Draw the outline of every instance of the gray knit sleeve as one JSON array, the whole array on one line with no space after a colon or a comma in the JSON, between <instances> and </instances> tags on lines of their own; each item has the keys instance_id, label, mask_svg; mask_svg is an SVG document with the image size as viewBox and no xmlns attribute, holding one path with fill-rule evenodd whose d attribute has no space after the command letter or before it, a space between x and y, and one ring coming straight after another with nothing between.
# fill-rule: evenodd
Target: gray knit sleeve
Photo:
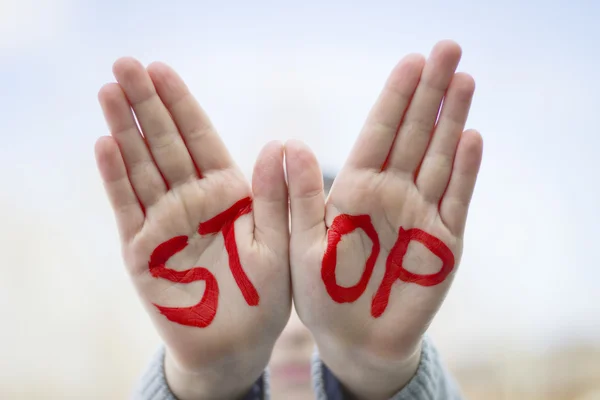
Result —
<instances>
[{"instance_id":1,"label":"gray knit sleeve","mask_svg":"<svg viewBox=\"0 0 600 400\"><path fill-rule=\"evenodd\" d=\"M136 400L178 400L171 391L166 380L164 369L164 364L165 350L162 346L153 357L145 372L142 375L134 391L132 399ZM252 387L242 400L269 400L268 372L266 369L263 374Z\"/></svg>"},{"instance_id":2,"label":"gray knit sleeve","mask_svg":"<svg viewBox=\"0 0 600 400\"><path fill-rule=\"evenodd\" d=\"M422 347L421 358L416 374L401 391L394 395L390 400L459 400L463 398L457 384L441 362L436 349L428 336L425 336ZM317 400L342 400L346 398L343 388L340 383L320 360L317 352L313 353L312 368L313 385Z\"/></svg>"}]
</instances>

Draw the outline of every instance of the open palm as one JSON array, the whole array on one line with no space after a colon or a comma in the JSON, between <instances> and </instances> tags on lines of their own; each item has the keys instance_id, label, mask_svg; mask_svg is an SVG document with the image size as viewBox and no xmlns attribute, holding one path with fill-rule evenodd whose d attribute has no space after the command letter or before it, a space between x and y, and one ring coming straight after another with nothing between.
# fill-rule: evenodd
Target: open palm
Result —
<instances>
[{"instance_id":1,"label":"open palm","mask_svg":"<svg viewBox=\"0 0 600 400\"><path fill-rule=\"evenodd\" d=\"M313 332L323 360L348 387L364 387L369 374L355 366L363 362L377 372L377 376L384 382L386 373L398 373L409 359L413 370L404 377L391 378L391 382L401 384L415 372L421 338L447 293L461 256L463 233L469 205L481 159L482 139L476 131L463 131L474 90L474 81L469 75L455 72L462 51L454 42L442 42L436 45L427 61L420 55L407 56L395 68L371 113L343 169L335 180L328 199L324 205L319 168L311 152L299 142L290 142L285 146L291 204L292 228L290 255L295 306L301 318ZM364 397L377 398L373 393L394 393L372 391Z\"/></svg>"},{"instance_id":2,"label":"open palm","mask_svg":"<svg viewBox=\"0 0 600 400\"><path fill-rule=\"evenodd\" d=\"M291 302L288 261L288 218L287 191L283 168L283 145L273 142L264 148L256 164L252 189L232 160L219 137L179 76L165 64L155 63L146 69L135 59L123 58L115 63L113 70L118 82L103 87L98 95L112 136L101 138L96 145L97 162L119 227L123 256L137 291L167 347L167 371L179 371L192 377L205 376L208 385L234 388L238 384L246 387L256 380L266 365L273 345L288 319ZM182 398L195 393L177 393ZM238 394L232 389L229 395Z\"/></svg>"}]
</instances>

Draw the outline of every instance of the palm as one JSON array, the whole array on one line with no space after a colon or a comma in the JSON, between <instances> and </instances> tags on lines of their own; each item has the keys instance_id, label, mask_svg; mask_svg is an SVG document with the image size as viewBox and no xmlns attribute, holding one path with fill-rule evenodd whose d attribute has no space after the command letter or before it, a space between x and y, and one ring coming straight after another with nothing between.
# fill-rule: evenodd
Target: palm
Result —
<instances>
[{"instance_id":1,"label":"palm","mask_svg":"<svg viewBox=\"0 0 600 400\"><path fill-rule=\"evenodd\" d=\"M247 303L230 270L230 259L225 247L225 239L222 233L200 235L197 230L200 223L211 219L239 200L250 196L249 187L237 171L229 171L194 182L187 183L171 190L146 212L147 218L145 224L125 250L125 257L131 254L134 280L155 324L172 350L180 349L182 358L190 358L190 345L194 349L194 353L206 360L207 349L221 357L224 351L231 351L232 345L253 334L239 327L256 326L254 322L261 317L261 309ZM210 271L217 283L215 297L219 300L216 308L208 304L209 312L203 312L203 307L197 307L208 287L207 281L198 280L194 283L179 283L162 276L153 276L149 267L150 256L160 243L179 236L188 236L188 245L169 260L167 267L180 271L188 271L193 268L203 267ZM265 288L264 282L275 274L287 261L267 252L257 252L253 242L254 221L251 214L241 216L235 224L236 244L244 272L254 288L258 287ZM273 295L284 298L288 281L283 277L276 286L281 294L273 292L272 296L263 296L261 306L274 309L276 317L271 322L276 329L286 318L287 308L272 305ZM199 319L177 318L179 309L194 306ZM170 314L163 311L165 307L174 308L176 312ZM220 188L222 180L229 183L226 189ZM215 329L193 329L211 327ZM254 334L258 336L258 329Z\"/></svg>"},{"instance_id":2,"label":"palm","mask_svg":"<svg viewBox=\"0 0 600 400\"><path fill-rule=\"evenodd\" d=\"M368 214L378 235L380 252L365 293L355 302L353 313L340 313L335 306L327 309L331 313L327 317L338 332L353 332L352 342L363 343L368 342L375 346L374 351L383 356L394 357L402 354L408 342L415 343L428 325L449 286L451 279L447 279L443 284L432 287L425 287L398 280L392 286L387 305L376 323L369 323L373 318L372 311L373 299L380 286L386 270L386 262L391 250L398 239L400 226L406 229L416 227L438 238L452 250L457 262L460 257L462 242L445 225L440 216L438 205L427 201L409 177L388 172L383 172L373 176L372 171L349 170L339 175L327 202L326 221L331 221L342 213L353 215ZM344 238L337 250L338 268L336 274L338 283L343 286L350 286L356 283L372 250L372 242L362 231L356 230ZM401 264L409 271L426 276L440 270L442 262L422 245L412 242ZM405 326L401 340L386 340L391 331L397 330L397 326ZM350 273L345 272L352 260L362 267ZM323 253L314 255L320 261ZM357 326L366 327L361 330L351 328ZM329 299L322 298L322 303Z\"/></svg>"},{"instance_id":3,"label":"palm","mask_svg":"<svg viewBox=\"0 0 600 400\"><path fill-rule=\"evenodd\" d=\"M102 138L97 145L98 164L119 225L124 259L143 303L177 363L188 371L200 371L223 359L231 361L234 355L260 353L260 362L266 364L270 349L287 321L290 309L287 226L287 194L282 165L282 146L274 142L266 146L258 160L252 189L235 165L208 120L179 77L169 68L160 64L151 65L147 71L134 59L121 59L114 64L115 75L120 83L104 86L99 97L114 138ZM131 109L135 112L143 137L137 127Z\"/></svg>"},{"instance_id":4,"label":"palm","mask_svg":"<svg viewBox=\"0 0 600 400\"><path fill-rule=\"evenodd\" d=\"M456 44L444 42L437 45L427 63L419 56L408 56L395 69L372 112L346 164L336 179L323 209L323 200L314 194L322 189L318 164L308 149L294 142L286 147L286 157L292 213L292 232L290 250L295 305L302 320L311 328L326 362L339 358L332 349L351 348L378 359L400 360L415 352L421 337L443 300L460 260L464 225L481 157L481 137L474 131L463 132L474 88L473 80L468 75L454 72L460 57L460 49Z\"/></svg>"},{"instance_id":5,"label":"palm","mask_svg":"<svg viewBox=\"0 0 600 400\"><path fill-rule=\"evenodd\" d=\"M187 235L190 239L190 247L187 252L181 254L179 264L183 266L206 265L202 260L210 255L213 259L220 259L221 254L226 255L221 238L217 235L202 237L197 232L199 222L207 220L222 212L225 208L240 199L251 195L247 182L233 170L219 173L201 180L190 181L168 191L154 204L146 210L146 218L139 231L135 233L132 241L127 244L124 252L127 259L131 258L128 264L132 266L134 275L149 273L148 264L149 256L162 240L156 242L160 238L167 239L180 235ZM245 232L251 232L253 223L248 217L239 222L241 230ZM219 183L225 180L232 183L225 189L221 188ZM215 261L206 260L211 264Z\"/></svg>"}]
</instances>

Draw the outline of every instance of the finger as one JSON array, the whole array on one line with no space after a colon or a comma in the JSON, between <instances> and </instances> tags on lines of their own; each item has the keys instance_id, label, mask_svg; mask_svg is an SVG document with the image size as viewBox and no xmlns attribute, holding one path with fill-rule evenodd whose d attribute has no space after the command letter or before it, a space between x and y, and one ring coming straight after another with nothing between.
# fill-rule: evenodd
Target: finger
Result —
<instances>
[{"instance_id":1,"label":"finger","mask_svg":"<svg viewBox=\"0 0 600 400\"><path fill-rule=\"evenodd\" d=\"M425 61L422 55L413 54L406 57L394 68L368 118L348 158L347 164L354 168L368 168L381 170L391 149L403 115L418 84Z\"/></svg>"},{"instance_id":2,"label":"finger","mask_svg":"<svg viewBox=\"0 0 600 400\"><path fill-rule=\"evenodd\" d=\"M457 73L453 78L443 102L441 113L432 138L418 173L416 181L417 188L424 198L432 203L438 204L448 184L459 139L464 129L475 88L475 82L470 75L463 73Z\"/></svg>"},{"instance_id":3,"label":"finger","mask_svg":"<svg viewBox=\"0 0 600 400\"><path fill-rule=\"evenodd\" d=\"M95 149L96 160L107 194L115 215L122 242L127 242L141 229L144 219L144 214L141 206L130 182L124 162L116 142L113 137L102 137L96 142Z\"/></svg>"},{"instance_id":4,"label":"finger","mask_svg":"<svg viewBox=\"0 0 600 400\"><path fill-rule=\"evenodd\" d=\"M112 137L116 140L125 163L131 183L137 196L142 204L146 209L156 202L166 191L166 186L162 177L154 162L145 142L139 131L129 104L119 84L111 83L102 87L97 95Z\"/></svg>"},{"instance_id":5,"label":"finger","mask_svg":"<svg viewBox=\"0 0 600 400\"><path fill-rule=\"evenodd\" d=\"M421 79L399 129L398 134L389 157L389 168L409 173L414 173L422 159L430 139L440 106L443 97L453 76L461 56L461 50L457 43L450 41L443 41L435 45L426 63L422 73Z\"/></svg>"},{"instance_id":6,"label":"finger","mask_svg":"<svg viewBox=\"0 0 600 400\"><path fill-rule=\"evenodd\" d=\"M315 238L325 237L326 229L324 218L325 214L325 202L322 176L319 165L312 151L302 142L295 140L288 140L285 145L285 159L290 202L291 222L291 235L301 235L305 233L315 234Z\"/></svg>"},{"instance_id":7,"label":"finger","mask_svg":"<svg viewBox=\"0 0 600 400\"><path fill-rule=\"evenodd\" d=\"M159 62L150 64L147 69L150 76L160 97L172 116L185 142L195 164L203 175L211 170L225 169L233 165L231 157L224 144L204 112L196 100L191 94L187 86L178 74L171 67Z\"/></svg>"},{"instance_id":8,"label":"finger","mask_svg":"<svg viewBox=\"0 0 600 400\"><path fill-rule=\"evenodd\" d=\"M149 74L139 61L132 58L121 58L115 62L113 69L114 75L121 86L134 110L144 136L149 144L150 150L156 163L167 182L171 187L197 177L192 159L180 134L168 111L157 94Z\"/></svg>"},{"instance_id":9,"label":"finger","mask_svg":"<svg viewBox=\"0 0 600 400\"><path fill-rule=\"evenodd\" d=\"M255 239L260 243L264 244L278 255L284 255L287 260L289 242L288 195L283 164L284 149L282 142L274 141L267 144L261 151L255 164L252 181L253 197L253 206L255 226Z\"/></svg>"},{"instance_id":10,"label":"finger","mask_svg":"<svg viewBox=\"0 0 600 400\"><path fill-rule=\"evenodd\" d=\"M440 216L448 228L458 237L462 237L468 212L469 205L471 200L480 166L482 157L483 141L479 133L473 130L467 130L461 136L459 143L449 184L440 204Z\"/></svg>"}]
</instances>

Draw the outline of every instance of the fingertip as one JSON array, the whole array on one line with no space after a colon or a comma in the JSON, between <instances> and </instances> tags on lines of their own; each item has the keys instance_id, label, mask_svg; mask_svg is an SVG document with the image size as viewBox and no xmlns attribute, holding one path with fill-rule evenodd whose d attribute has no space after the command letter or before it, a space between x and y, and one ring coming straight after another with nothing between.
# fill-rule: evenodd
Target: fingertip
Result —
<instances>
[{"instance_id":1,"label":"fingertip","mask_svg":"<svg viewBox=\"0 0 600 400\"><path fill-rule=\"evenodd\" d=\"M476 140L482 143L483 141L481 133L477 130L472 128L470 129L465 130L463 134L468 136L473 137L473 140Z\"/></svg>"},{"instance_id":2,"label":"fingertip","mask_svg":"<svg viewBox=\"0 0 600 400\"><path fill-rule=\"evenodd\" d=\"M388 80L388 84L390 87L397 88L402 87L406 82L413 92L414 91L426 63L426 59L422 54L412 53L401 59L396 65L392 71Z\"/></svg>"},{"instance_id":3,"label":"fingertip","mask_svg":"<svg viewBox=\"0 0 600 400\"><path fill-rule=\"evenodd\" d=\"M311 149L302 141L295 139L290 139L285 142L284 147L284 151L286 159L286 163L291 160L292 165L302 164L309 163L316 159Z\"/></svg>"},{"instance_id":4,"label":"fingertip","mask_svg":"<svg viewBox=\"0 0 600 400\"><path fill-rule=\"evenodd\" d=\"M164 81L167 76L171 75L176 74L174 70L170 66L163 62L159 61L155 61L147 65L146 70L150 76L153 81Z\"/></svg>"},{"instance_id":5,"label":"fingertip","mask_svg":"<svg viewBox=\"0 0 600 400\"><path fill-rule=\"evenodd\" d=\"M114 148L116 144L114 140L111 136L102 136L96 140L94 147L95 155L100 158L105 159L106 157L110 156L111 152L114 152Z\"/></svg>"},{"instance_id":6,"label":"fingertip","mask_svg":"<svg viewBox=\"0 0 600 400\"><path fill-rule=\"evenodd\" d=\"M428 58L425 70L450 71L454 73L459 63L462 56L462 49L457 43L451 40L444 40L437 43L432 49ZM431 77L429 78L436 82L441 79L437 77ZM450 83L445 78L440 80L442 81L446 82L446 85ZM451 76L447 78L452 78L452 74Z\"/></svg>"},{"instance_id":7,"label":"fingertip","mask_svg":"<svg viewBox=\"0 0 600 400\"><path fill-rule=\"evenodd\" d=\"M470 74L463 72L457 72L454 76L451 85L455 87L460 98L462 99L467 98L471 98L476 88L476 83L474 79Z\"/></svg>"},{"instance_id":8,"label":"fingertip","mask_svg":"<svg viewBox=\"0 0 600 400\"><path fill-rule=\"evenodd\" d=\"M150 70L155 71L159 71L171 70L170 66L167 64L161 61L153 61L146 68L149 72Z\"/></svg>"},{"instance_id":9,"label":"fingertip","mask_svg":"<svg viewBox=\"0 0 600 400\"><path fill-rule=\"evenodd\" d=\"M125 77L129 74L139 71L140 68L144 68L141 62L135 58L130 56L125 56L119 58L113 63L112 70L115 77Z\"/></svg>"},{"instance_id":10,"label":"fingertip","mask_svg":"<svg viewBox=\"0 0 600 400\"><path fill-rule=\"evenodd\" d=\"M265 244L276 252L287 253L289 224L288 219L288 195L283 164L283 144L277 140L268 142L261 150L255 165L252 180L254 219L256 229L254 231L257 241Z\"/></svg>"},{"instance_id":11,"label":"fingertip","mask_svg":"<svg viewBox=\"0 0 600 400\"><path fill-rule=\"evenodd\" d=\"M456 168L458 173L476 176L479 171L482 159L483 143L482 137L478 131L473 129L470 129L463 132L461 136L456 155Z\"/></svg>"},{"instance_id":12,"label":"fingertip","mask_svg":"<svg viewBox=\"0 0 600 400\"><path fill-rule=\"evenodd\" d=\"M101 105L111 104L116 102L120 98L118 97L124 96L123 92L119 84L115 82L111 82L103 85L99 90L97 96L98 100Z\"/></svg>"},{"instance_id":13,"label":"fingertip","mask_svg":"<svg viewBox=\"0 0 600 400\"><path fill-rule=\"evenodd\" d=\"M315 155L309 147L301 141L297 140L288 140L285 144L285 163L287 174L290 195L295 196L309 196L323 190L323 181L320 166Z\"/></svg>"},{"instance_id":14,"label":"fingertip","mask_svg":"<svg viewBox=\"0 0 600 400\"><path fill-rule=\"evenodd\" d=\"M116 142L111 136L102 136L95 142L94 150L99 170L104 181L109 182L119 178L123 175L124 172L119 163L123 164L122 158L120 161L120 151Z\"/></svg>"},{"instance_id":15,"label":"fingertip","mask_svg":"<svg viewBox=\"0 0 600 400\"><path fill-rule=\"evenodd\" d=\"M466 145L470 151L478 153L482 153L483 149L483 140L482 136L478 130L473 129L469 129L464 131L462 135L464 140L466 141Z\"/></svg>"},{"instance_id":16,"label":"fingertip","mask_svg":"<svg viewBox=\"0 0 600 400\"><path fill-rule=\"evenodd\" d=\"M421 66L421 70L426 63L426 59L424 55L419 53L410 53L401 59L397 66L398 67L404 66L409 67L412 69L417 69Z\"/></svg>"},{"instance_id":17,"label":"fingertip","mask_svg":"<svg viewBox=\"0 0 600 400\"><path fill-rule=\"evenodd\" d=\"M449 228L459 236L463 234L470 202L473 194L482 160L483 141L479 132L473 129L469 129L462 133L457 152L451 178L447 189L442 199L440 206L441 217L447 224Z\"/></svg>"},{"instance_id":18,"label":"fingertip","mask_svg":"<svg viewBox=\"0 0 600 400\"><path fill-rule=\"evenodd\" d=\"M122 239L127 241L131 238L133 233L137 231L142 224L144 215L143 211L143 207L139 202L128 178L126 168L117 143L113 137L109 136L102 136L96 142L94 147L98 169L108 197L114 212Z\"/></svg>"},{"instance_id":19,"label":"fingertip","mask_svg":"<svg viewBox=\"0 0 600 400\"><path fill-rule=\"evenodd\" d=\"M156 93L154 85L148 73L140 61L131 57L122 57L115 62L113 66L113 72L116 79L125 94L128 101L133 105L148 99Z\"/></svg>"},{"instance_id":20,"label":"fingertip","mask_svg":"<svg viewBox=\"0 0 600 400\"><path fill-rule=\"evenodd\" d=\"M306 147L306 144L300 140L296 139L288 139L284 144L284 146L286 154L289 152L296 152L305 147Z\"/></svg>"},{"instance_id":21,"label":"fingertip","mask_svg":"<svg viewBox=\"0 0 600 400\"><path fill-rule=\"evenodd\" d=\"M177 104L184 98L190 95L189 89L184 81L178 73L171 67L165 63L159 61L155 61L146 68L146 71L159 96L167 108L171 108Z\"/></svg>"},{"instance_id":22,"label":"fingertip","mask_svg":"<svg viewBox=\"0 0 600 400\"><path fill-rule=\"evenodd\" d=\"M298 233L312 230L314 228L319 227L320 231L319 235L324 234L325 228L324 219L325 201L323 179L320 167L315 155L306 144L298 140L288 140L285 144L285 163L286 167L289 193L292 228L292 232Z\"/></svg>"},{"instance_id":23,"label":"fingertip","mask_svg":"<svg viewBox=\"0 0 600 400\"><path fill-rule=\"evenodd\" d=\"M258 166L264 164L273 165L273 163L281 163L283 167L284 148L283 143L277 140L272 140L265 144L258 154L256 165Z\"/></svg>"},{"instance_id":24,"label":"fingertip","mask_svg":"<svg viewBox=\"0 0 600 400\"><path fill-rule=\"evenodd\" d=\"M97 97L100 103L102 103L104 99L105 99L111 95L112 91L112 87L114 84L114 82L109 82L111 83L106 83L100 87L99 91L98 89Z\"/></svg>"},{"instance_id":25,"label":"fingertip","mask_svg":"<svg viewBox=\"0 0 600 400\"><path fill-rule=\"evenodd\" d=\"M285 183L285 177L283 169L283 144L279 141L275 140L267 143L260 151L255 164L253 177L252 181L253 191L256 194L261 195L264 193L270 193L271 191L266 189L274 188L273 184L279 181ZM276 190L279 187L275 186Z\"/></svg>"},{"instance_id":26,"label":"fingertip","mask_svg":"<svg viewBox=\"0 0 600 400\"><path fill-rule=\"evenodd\" d=\"M284 146L286 171L288 175L288 181L290 180L290 176L294 177L298 176L299 177L306 176L306 174L313 175L318 173L321 176L320 168L316 157L310 148L303 142L299 140L292 139L287 141ZM318 172L314 172L315 168Z\"/></svg>"},{"instance_id":27,"label":"fingertip","mask_svg":"<svg viewBox=\"0 0 600 400\"><path fill-rule=\"evenodd\" d=\"M456 41L449 39L441 40L435 44L432 50L432 54L441 54L449 56L460 59L462 55L462 49L460 45Z\"/></svg>"},{"instance_id":28,"label":"fingertip","mask_svg":"<svg viewBox=\"0 0 600 400\"><path fill-rule=\"evenodd\" d=\"M284 145L282 141L278 140L271 140L265 144L261 150L260 154L268 154L275 153L283 157L284 151Z\"/></svg>"}]
</instances>

